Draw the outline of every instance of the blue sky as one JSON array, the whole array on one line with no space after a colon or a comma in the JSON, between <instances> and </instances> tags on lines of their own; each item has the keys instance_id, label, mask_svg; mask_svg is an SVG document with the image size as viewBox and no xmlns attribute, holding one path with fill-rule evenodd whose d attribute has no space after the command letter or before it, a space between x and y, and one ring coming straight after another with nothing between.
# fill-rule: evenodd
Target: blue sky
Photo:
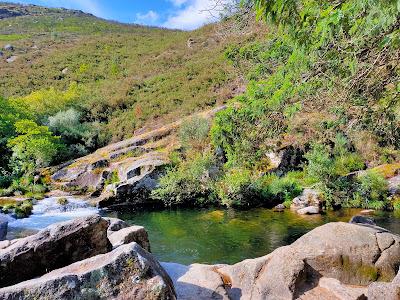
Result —
<instances>
[{"instance_id":1,"label":"blue sky","mask_svg":"<svg viewBox=\"0 0 400 300\"><path fill-rule=\"evenodd\" d=\"M216 0L70 0L66 1L60 0L18 0L13 2L34 4L55 7L61 7L79 9L93 14L100 17L127 23L134 23L178 29L190 30L195 29L211 21L215 21L208 10L214 8Z\"/></svg>"}]
</instances>

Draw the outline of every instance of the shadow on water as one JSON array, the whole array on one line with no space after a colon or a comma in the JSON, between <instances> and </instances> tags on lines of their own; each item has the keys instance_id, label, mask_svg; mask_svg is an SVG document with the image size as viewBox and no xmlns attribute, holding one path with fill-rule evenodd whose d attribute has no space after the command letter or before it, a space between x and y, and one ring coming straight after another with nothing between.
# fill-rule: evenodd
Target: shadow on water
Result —
<instances>
[{"instance_id":1,"label":"shadow on water","mask_svg":"<svg viewBox=\"0 0 400 300\"><path fill-rule=\"evenodd\" d=\"M220 263L232 264L248 258L260 257L269 253L278 247L290 244L303 235L316 227L326 223L339 221L348 222L352 216L357 214L359 210L350 209L327 213L323 215L301 216L289 211L280 213L267 209L259 208L245 211L214 209L187 209L133 212L107 212L109 216L121 218L131 224L143 225L148 231L153 252L161 261L182 263L180 264L203 263L211 264ZM400 233L400 216L385 212L379 212L375 217L378 225L386 228L395 233Z\"/></svg>"}]
</instances>

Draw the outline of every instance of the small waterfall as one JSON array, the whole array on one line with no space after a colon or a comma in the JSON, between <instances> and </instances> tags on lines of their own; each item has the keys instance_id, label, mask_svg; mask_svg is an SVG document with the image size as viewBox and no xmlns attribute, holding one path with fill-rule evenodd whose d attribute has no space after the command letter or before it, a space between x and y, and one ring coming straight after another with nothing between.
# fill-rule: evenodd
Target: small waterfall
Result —
<instances>
[{"instance_id":1,"label":"small waterfall","mask_svg":"<svg viewBox=\"0 0 400 300\"><path fill-rule=\"evenodd\" d=\"M52 197L50 198L46 198L37 202L33 207L32 215L30 217L23 219L11 219L8 225L10 231L23 229L32 230L40 230L52 224L98 213L98 209L90 206L84 200L72 197ZM68 200L65 204L59 204L59 198L64 198Z\"/></svg>"}]
</instances>

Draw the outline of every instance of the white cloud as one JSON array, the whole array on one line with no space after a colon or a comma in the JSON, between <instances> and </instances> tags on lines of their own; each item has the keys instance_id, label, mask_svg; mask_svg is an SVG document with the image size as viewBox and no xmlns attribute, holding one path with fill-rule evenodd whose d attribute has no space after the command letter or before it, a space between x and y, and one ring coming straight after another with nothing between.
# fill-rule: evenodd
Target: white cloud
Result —
<instances>
[{"instance_id":1,"label":"white cloud","mask_svg":"<svg viewBox=\"0 0 400 300\"><path fill-rule=\"evenodd\" d=\"M188 30L192 30L212 21L215 21L215 15L218 15L218 11L221 7L216 6L216 0L170 0L174 4L180 7L177 11L168 17L168 19L161 25L168 28Z\"/></svg>"},{"instance_id":2,"label":"white cloud","mask_svg":"<svg viewBox=\"0 0 400 300\"><path fill-rule=\"evenodd\" d=\"M151 25L158 21L159 17L159 15L155 12L151 10L146 13L142 14L143 13L137 13L135 22L140 24L144 24Z\"/></svg>"}]
</instances>

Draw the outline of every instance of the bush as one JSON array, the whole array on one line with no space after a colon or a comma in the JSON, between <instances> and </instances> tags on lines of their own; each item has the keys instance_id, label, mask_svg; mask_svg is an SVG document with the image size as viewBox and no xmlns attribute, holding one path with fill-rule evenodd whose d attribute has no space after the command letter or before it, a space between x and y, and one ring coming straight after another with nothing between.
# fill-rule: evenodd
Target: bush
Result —
<instances>
[{"instance_id":1,"label":"bush","mask_svg":"<svg viewBox=\"0 0 400 300\"><path fill-rule=\"evenodd\" d=\"M181 143L184 148L197 148L202 146L205 142L208 136L210 129L210 124L208 120L204 118L195 116L183 122L179 131L179 135Z\"/></svg>"},{"instance_id":2,"label":"bush","mask_svg":"<svg viewBox=\"0 0 400 300\"><path fill-rule=\"evenodd\" d=\"M28 201L25 201L21 204L16 206L14 210L14 212L17 218L26 218L30 216L32 212L33 208L33 206L32 202Z\"/></svg>"},{"instance_id":3,"label":"bush","mask_svg":"<svg viewBox=\"0 0 400 300\"><path fill-rule=\"evenodd\" d=\"M261 205L261 200L260 202L261 194L257 185L254 180L249 170L235 168L228 171L222 179L217 185L217 193L220 200L222 204L231 207L237 207L241 208L250 207L258 205Z\"/></svg>"},{"instance_id":4,"label":"bush","mask_svg":"<svg viewBox=\"0 0 400 300\"><path fill-rule=\"evenodd\" d=\"M297 180L296 180L286 176L281 178L273 178L273 179L268 188L269 193L275 201L284 202L289 202L302 193L303 189Z\"/></svg>"},{"instance_id":5,"label":"bush","mask_svg":"<svg viewBox=\"0 0 400 300\"><path fill-rule=\"evenodd\" d=\"M189 157L176 167L171 167L164 176L160 178L159 187L152 192L152 199L160 200L167 206L191 206L208 204L214 202L213 191L214 180L217 175L217 171L214 158L210 153L196 153Z\"/></svg>"},{"instance_id":6,"label":"bush","mask_svg":"<svg viewBox=\"0 0 400 300\"><path fill-rule=\"evenodd\" d=\"M111 174L105 181L105 186L112 184L113 184L117 183L121 181L119 177L118 170L113 170Z\"/></svg>"},{"instance_id":7,"label":"bush","mask_svg":"<svg viewBox=\"0 0 400 300\"><path fill-rule=\"evenodd\" d=\"M353 206L357 205L357 206L365 208L379 209L383 209L387 205L388 199L388 184L384 177L380 174L372 171L368 171L357 179L358 185L355 193L354 194L354 199Z\"/></svg>"}]
</instances>

